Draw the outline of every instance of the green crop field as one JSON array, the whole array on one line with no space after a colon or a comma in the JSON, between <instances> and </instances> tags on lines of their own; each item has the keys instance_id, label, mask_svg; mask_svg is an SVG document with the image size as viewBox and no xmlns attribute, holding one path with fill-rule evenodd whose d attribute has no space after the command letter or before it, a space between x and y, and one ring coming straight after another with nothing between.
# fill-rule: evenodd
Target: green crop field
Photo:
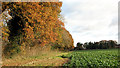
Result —
<instances>
[{"instance_id":1,"label":"green crop field","mask_svg":"<svg viewBox=\"0 0 120 68\"><path fill-rule=\"evenodd\" d=\"M74 67L79 66L92 67L107 66L116 66L116 68L119 64L118 55L118 49L103 49L99 50L85 50L75 51L66 55L62 55L63 58L68 58L71 60L67 63L63 65L65 66L73 67L76 66Z\"/></svg>"}]
</instances>

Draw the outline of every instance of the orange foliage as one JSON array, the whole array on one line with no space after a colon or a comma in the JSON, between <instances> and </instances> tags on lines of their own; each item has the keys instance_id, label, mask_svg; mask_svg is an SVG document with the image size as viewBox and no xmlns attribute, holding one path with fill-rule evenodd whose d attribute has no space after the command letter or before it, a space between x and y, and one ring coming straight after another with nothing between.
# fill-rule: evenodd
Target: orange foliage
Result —
<instances>
[{"instance_id":1,"label":"orange foliage","mask_svg":"<svg viewBox=\"0 0 120 68\"><path fill-rule=\"evenodd\" d=\"M60 45L64 47L66 46L69 47L74 47L73 45L73 41L71 35L66 30L64 27L64 24L59 18L61 10L62 2L4 2L2 8L3 8L2 11L4 11L6 9L11 9L11 13L13 13L13 12L18 16L21 18L22 22L24 22L25 25L24 26L23 31L24 29L23 35L24 33L24 39L25 41L30 42L32 41L32 43L39 43L41 47L42 46L46 46L44 45L48 44L52 42L53 43L57 42ZM68 36L71 41L70 44L70 46L66 44L60 44L64 41L65 37L63 36L64 34L63 35L64 31L66 34L65 36ZM21 24L22 23L16 22L17 23Z\"/></svg>"},{"instance_id":2,"label":"orange foliage","mask_svg":"<svg viewBox=\"0 0 120 68\"><path fill-rule=\"evenodd\" d=\"M11 10L15 12L19 15L18 16L22 17L22 19L26 22L23 22L27 24L25 24L25 28L23 29L25 32L25 39L28 40L28 39L35 40L42 43L40 44L43 45L44 45L50 42L51 40L51 42L55 42L57 40L56 36L57 38L59 30L61 27L61 25L64 26L64 23L59 20L58 19L58 14L59 16L61 9L59 8L63 5L62 4L61 2L9 2L5 3L2 4L5 4L7 8L13 9ZM5 7L5 6L3 7L4 9ZM40 40L37 39L42 39Z\"/></svg>"}]
</instances>

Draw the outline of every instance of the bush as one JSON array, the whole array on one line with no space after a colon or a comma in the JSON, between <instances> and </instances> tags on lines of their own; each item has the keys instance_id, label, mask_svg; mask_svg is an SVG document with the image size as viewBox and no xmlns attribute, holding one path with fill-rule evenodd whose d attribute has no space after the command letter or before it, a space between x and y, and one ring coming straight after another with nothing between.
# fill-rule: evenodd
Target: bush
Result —
<instances>
[{"instance_id":1,"label":"bush","mask_svg":"<svg viewBox=\"0 0 120 68\"><path fill-rule=\"evenodd\" d=\"M21 52L20 45L16 44L11 44L13 45L9 44L7 46L6 44L3 50L3 55L7 57L12 56L20 52Z\"/></svg>"}]
</instances>

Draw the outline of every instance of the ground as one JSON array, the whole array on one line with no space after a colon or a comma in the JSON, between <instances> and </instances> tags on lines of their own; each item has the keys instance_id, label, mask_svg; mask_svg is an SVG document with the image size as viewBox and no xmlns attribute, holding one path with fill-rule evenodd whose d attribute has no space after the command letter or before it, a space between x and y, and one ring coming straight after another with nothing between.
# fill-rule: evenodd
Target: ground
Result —
<instances>
[{"instance_id":1,"label":"ground","mask_svg":"<svg viewBox=\"0 0 120 68\"><path fill-rule=\"evenodd\" d=\"M98 66L116 66L120 63L117 62L120 62L116 59L118 59L118 49L94 49L92 50L85 50L71 51L67 52L53 51L46 51L40 52L42 51L38 52L41 54L35 55L28 55L27 53L27 56L19 54L18 56L14 56L11 58L5 59L4 57L3 62L3 66L84 66L82 65L86 66L91 67L95 65Z\"/></svg>"},{"instance_id":2,"label":"ground","mask_svg":"<svg viewBox=\"0 0 120 68\"><path fill-rule=\"evenodd\" d=\"M7 59L4 58L3 60L3 64L1 65L6 66L62 66L63 64L68 62L70 60L67 58L63 58L59 56L68 54L68 52L64 52L54 51L56 52L52 51L53 52L47 52L40 54L42 55L30 56L25 57L27 56L19 56L21 55Z\"/></svg>"}]
</instances>

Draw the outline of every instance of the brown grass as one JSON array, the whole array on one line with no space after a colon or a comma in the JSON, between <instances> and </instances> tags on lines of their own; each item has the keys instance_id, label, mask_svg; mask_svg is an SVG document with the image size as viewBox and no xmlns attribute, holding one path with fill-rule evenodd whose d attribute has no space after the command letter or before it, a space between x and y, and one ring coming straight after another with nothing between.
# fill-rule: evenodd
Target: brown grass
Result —
<instances>
[{"instance_id":1,"label":"brown grass","mask_svg":"<svg viewBox=\"0 0 120 68\"><path fill-rule=\"evenodd\" d=\"M11 57L13 58L6 59L8 58L3 58L3 62L2 66L63 66L61 65L69 61L69 59L68 58L64 58L58 57L61 55L69 53L67 52L61 52L56 50L52 51L54 50L50 50L50 47L39 48L35 47L34 48L26 49L24 50L27 50L20 53L21 54L17 54L13 56Z\"/></svg>"}]
</instances>

